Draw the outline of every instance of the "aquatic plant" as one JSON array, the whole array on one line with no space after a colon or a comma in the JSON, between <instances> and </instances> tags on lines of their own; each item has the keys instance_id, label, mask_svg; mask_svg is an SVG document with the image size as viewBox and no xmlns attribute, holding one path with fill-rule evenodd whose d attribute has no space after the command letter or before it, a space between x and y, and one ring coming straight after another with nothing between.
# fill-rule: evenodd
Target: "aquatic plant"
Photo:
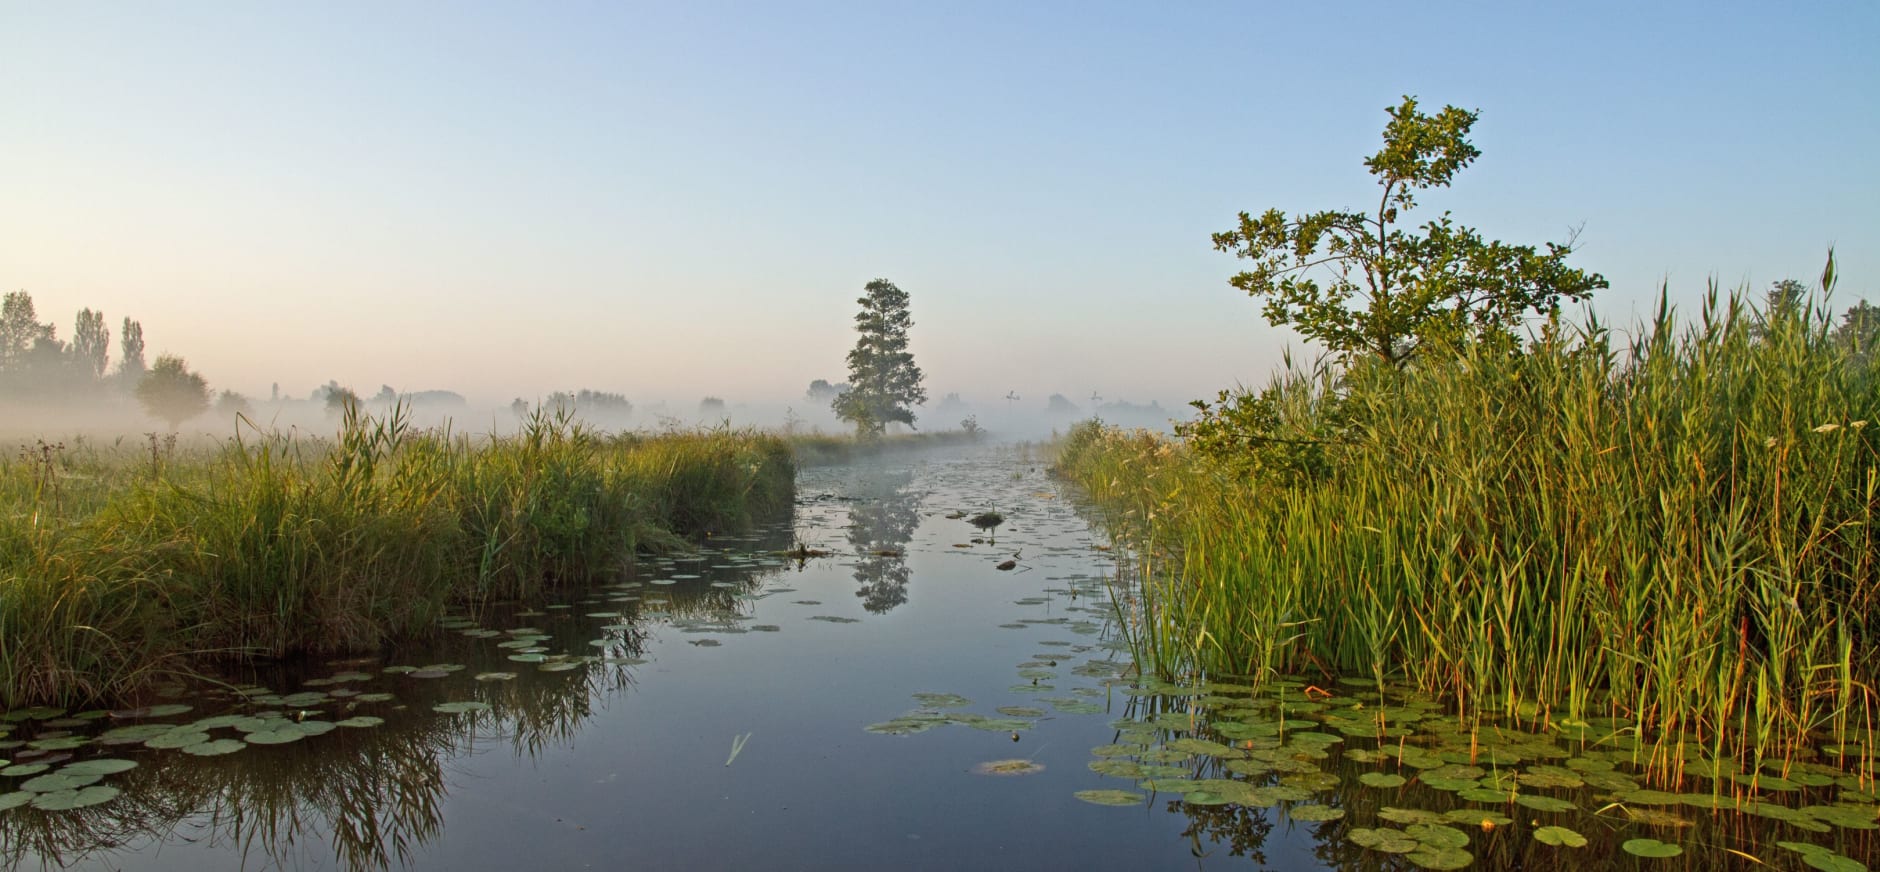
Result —
<instances>
[{"instance_id":1,"label":"aquatic plant","mask_svg":"<svg viewBox=\"0 0 1880 872\"><path fill-rule=\"evenodd\" d=\"M1850 743L1874 739L1880 596L1874 523L1880 492L1880 372L1855 348L1835 340L1821 308L1763 312L1713 289L1692 326L1681 327L1668 304L1626 341L1592 318L1576 328L1557 323L1521 354L1486 346L1404 368L1355 369L1335 376L1290 371L1267 394L1314 443L1315 462L1291 475L1153 435L1079 424L1060 445L1057 470L1090 493L1117 540L1135 546L1119 608L1143 669L1167 675L1326 673L1411 682L1464 714L1489 712L1564 731L1599 715L1630 718L1650 741L1641 753L1672 770L1692 748L1760 763L1824 741Z\"/></svg>"},{"instance_id":2,"label":"aquatic plant","mask_svg":"<svg viewBox=\"0 0 1880 872\"><path fill-rule=\"evenodd\" d=\"M61 456L56 494L43 486L47 473L32 460L0 460L0 709L34 702L121 698L204 655L243 656L368 649L399 637L432 631L445 609L574 585L618 568L637 550L684 547L685 539L738 528L754 517L786 509L793 497L794 463L789 446L778 437L723 428L689 433L604 436L564 416L535 413L515 435L476 440L446 431L415 431L401 406L379 419L348 407L332 442L246 428L238 439L150 462L140 454L80 445Z\"/></svg>"}]
</instances>

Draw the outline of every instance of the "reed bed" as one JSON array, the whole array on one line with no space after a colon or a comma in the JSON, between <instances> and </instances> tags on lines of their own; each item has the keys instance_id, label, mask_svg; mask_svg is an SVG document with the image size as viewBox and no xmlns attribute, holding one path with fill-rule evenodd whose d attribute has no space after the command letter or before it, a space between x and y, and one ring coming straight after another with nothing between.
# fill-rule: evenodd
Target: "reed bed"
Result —
<instances>
[{"instance_id":1,"label":"reed bed","mask_svg":"<svg viewBox=\"0 0 1880 872\"><path fill-rule=\"evenodd\" d=\"M1457 711L1556 726L1607 716L1638 732L1668 769L1695 755L1768 759L1872 739L1876 724L1876 511L1880 482L1880 383L1869 350L1836 334L1820 309L1762 312L1712 291L1695 323L1682 327L1662 301L1656 318L1622 338L1595 321L1549 333L1520 354L1476 349L1392 371L1289 368L1266 390L1269 440L1235 454L1143 433L1080 424L1061 444L1057 470L1090 492L1118 539L1132 545L1141 562L1126 572L1132 641L1144 668L1167 674L1331 674L1410 682L1453 703Z\"/></svg>"},{"instance_id":2,"label":"reed bed","mask_svg":"<svg viewBox=\"0 0 1880 872\"><path fill-rule=\"evenodd\" d=\"M205 656L276 656L370 649L396 638L431 632L446 609L532 595L617 570L635 550L683 547L684 538L742 526L752 517L786 510L793 496L795 466L789 445L780 438L747 430L605 436L566 419L537 414L515 436L475 439L446 431L415 431L396 410L383 419L348 413L334 441L255 431L210 447L177 447L153 436L148 446L30 445L0 463L0 709L34 703L121 699Z\"/></svg>"}]
</instances>

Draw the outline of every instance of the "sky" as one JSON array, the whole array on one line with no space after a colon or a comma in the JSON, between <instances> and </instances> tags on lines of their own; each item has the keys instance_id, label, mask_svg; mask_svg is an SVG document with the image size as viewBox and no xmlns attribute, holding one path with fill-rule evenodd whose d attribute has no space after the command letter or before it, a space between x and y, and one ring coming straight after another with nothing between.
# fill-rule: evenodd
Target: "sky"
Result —
<instances>
[{"instance_id":1,"label":"sky","mask_svg":"<svg viewBox=\"0 0 1880 872\"><path fill-rule=\"evenodd\" d=\"M303 394L332 379L359 391L453 389L486 403L580 388L621 392L637 402L791 401L814 379L843 380L857 298L868 280L887 277L912 296L914 350L932 397L1089 396L1173 406L1236 384L1263 384L1287 348L1312 353L1297 335L1265 325L1256 302L1226 283L1239 265L1209 241L1242 211L1372 208L1379 190L1362 165L1401 96L1480 111L1471 139L1483 155L1446 190L1426 192L1412 222L1448 212L1490 238L1534 245L1580 233L1573 264L1608 277L1594 310L1623 325L1645 315L1663 285L1674 303L1694 307L1709 281L1758 291L1787 276L1812 281L1835 246L1842 306L1880 287L1880 3L889 3L0 3L0 290L26 290L65 340L81 306L142 322L149 351L179 353L217 389Z\"/></svg>"}]
</instances>

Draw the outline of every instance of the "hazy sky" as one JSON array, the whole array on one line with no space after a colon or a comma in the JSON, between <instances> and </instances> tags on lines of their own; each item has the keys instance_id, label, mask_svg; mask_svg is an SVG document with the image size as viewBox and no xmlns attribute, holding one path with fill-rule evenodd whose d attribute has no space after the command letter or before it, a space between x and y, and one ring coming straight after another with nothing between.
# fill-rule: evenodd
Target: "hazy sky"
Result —
<instances>
[{"instance_id":1,"label":"hazy sky","mask_svg":"<svg viewBox=\"0 0 1880 872\"><path fill-rule=\"evenodd\" d=\"M0 3L0 289L28 291L65 339L81 306L142 320L150 350L182 353L213 385L265 396L271 381L298 395L331 378L360 390L453 388L485 401L585 386L689 404L708 392L734 401L796 398L812 378L842 379L856 297L870 278L887 277L912 294L915 352L933 391L989 401L1009 391L1178 403L1239 381L1260 383L1294 336L1264 326L1255 303L1225 283L1238 265L1208 241L1242 210L1372 207L1378 190L1361 165L1402 94L1479 110L1479 161L1412 218L1447 209L1491 238L1538 244L1584 225L1577 263L1613 281L1597 308L1627 322L1667 278L1675 300L1694 301L1710 276L1731 287L1818 274L1828 244L1840 252L1842 304L1880 288L1880 3L1837 3L763 3Z\"/></svg>"}]
</instances>

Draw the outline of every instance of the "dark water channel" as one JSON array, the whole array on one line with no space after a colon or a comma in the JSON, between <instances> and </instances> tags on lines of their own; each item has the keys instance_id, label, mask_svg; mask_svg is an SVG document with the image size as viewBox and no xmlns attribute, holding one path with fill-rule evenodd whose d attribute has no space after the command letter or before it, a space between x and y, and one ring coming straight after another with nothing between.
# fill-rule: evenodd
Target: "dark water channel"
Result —
<instances>
[{"instance_id":1,"label":"dark water channel","mask_svg":"<svg viewBox=\"0 0 1880 872\"><path fill-rule=\"evenodd\" d=\"M1137 690L1104 580L1114 561L1042 464L1010 449L804 470L793 516L671 559L644 561L632 575L560 601L512 605L451 620L438 640L372 658L314 663L232 677L233 690L187 693L140 713L10 712L0 724L0 849L9 868L856 869L1456 868L1458 850L1474 868L1827 868L1803 845L1852 863L1876 846L1856 812L1833 824L1766 819L1747 832L1670 794L1639 798L1644 817L1613 817L1575 773L1620 789L1622 754L1507 733L1488 736L1489 760L1436 743L1415 754L1352 727L1367 697L1349 686L1313 698L1302 683ZM1507 789L1556 787L1554 804L1457 799L1499 775L1495 757L1562 764ZM1443 717L1434 704L1372 693L1400 738ZM1873 787L1844 773L1807 783L1819 803L1859 807ZM1619 842L1647 835L1686 846L1680 857L1650 858L1619 851ZM1532 833L1547 824L1572 825L1591 845L1543 845ZM1449 792L1383 777L1383 768L1450 781ZM995 509L1006 519L990 536L968 523L970 516ZM1416 838L1357 835L1356 829L1407 828ZM799 543L827 554L795 560L779 556Z\"/></svg>"}]
</instances>

